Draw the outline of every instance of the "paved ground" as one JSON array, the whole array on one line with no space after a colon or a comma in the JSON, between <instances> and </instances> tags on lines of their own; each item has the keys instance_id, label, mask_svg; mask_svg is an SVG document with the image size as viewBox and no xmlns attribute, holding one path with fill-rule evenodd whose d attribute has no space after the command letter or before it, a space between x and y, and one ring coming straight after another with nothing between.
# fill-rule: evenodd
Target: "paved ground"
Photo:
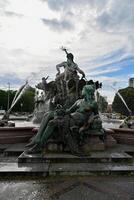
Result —
<instances>
[{"instance_id":1,"label":"paved ground","mask_svg":"<svg viewBox=\"0 0 134 200\"><path fill-rule=\"evenodd\" d=\"M74 177L72 176L68 177L62 176L57 176L46 178L36 178L39 176L34 177L28 174L27 178L22 175L18 176L6 176L6 179L4 176L0 176L0 200L57 200L101 200L134 200L134 176L101 176L97 175L93 177L89 176L87 177L78 175ZM0 168L2 173L6 170L8 166L10 172L10 170L18 169L17 165L17 161L18 155L10 156L6 156L1 152L0 155ZM62 164L62 170L64 166L67 168L69 164L69 168L74 169L79 166L77 163L71 164L66 163ZM133 149L134 147L123 146L123 152L134 152ZM97 163L84 163L86 169L90 165L94 165L93 169L97 168ZM61 171L60 163L57 163L57 166L54 166L54 170L56 169ZM1 150L6 149L8 148L4 146L1 146ZM18 168L23 170L21 171L26 171L25 166L21 168ZM13 149L9 146L8 150L9 152ZM122 148L117 151L122 154ZM36 163L36 167L39 171L38 165L41 165ZM119 164L121 168L124 163ZM17 146L15 149L15 154L16 152ZM84 166L81 168L85 170ZM18 148L20 152L20 147L18 147ZM101 162L99 165L101 168ZM106 163L102 163L103 166ZM111 168L111 164L109 162L110 166ZM129 164L132 165L132 163Z\"/></svg>"},{"instance_id":2,"label":"paved ground","mask_svg":"<svg viewBox=\"0 0 134 200\"><path fill-rule=\"evenodd\" d=\"M36 200L34 199L41 200L57 200L55 199L64 200L119 200L133 200L134 198L134 178L132 177L88 177L63 178L55 177L54 179L30 180L1 180L0 183L0 200Z\"/></svg>"}]
</instances>

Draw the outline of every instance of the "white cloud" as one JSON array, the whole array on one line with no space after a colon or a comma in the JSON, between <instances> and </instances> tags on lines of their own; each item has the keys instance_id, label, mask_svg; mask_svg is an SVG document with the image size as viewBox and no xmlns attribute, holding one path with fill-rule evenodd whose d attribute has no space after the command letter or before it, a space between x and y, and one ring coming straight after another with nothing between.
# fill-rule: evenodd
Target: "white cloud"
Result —
<instances>
[{"instance_id":1,"label":"white cloud","mask_svg":"<svg viewBox=\"0 0 134 200\"><path fill-rule=\"evenodd\" d=\"M99 80L104 81L104 83L117 80L119 77L109 78L106 73L114 72L120 69L120 67L115 67L114 65L110 68L108 67L104 69L100 66L116 62L130 54L133 55L134 49L133 47L134 41L133 31L134 27L134 12L133 14L134 2L131 0L76 0L47 0L49 1L41 0L20 0L22 1L14 0L0 0L0 72L6 76L6 74L13 73L18 77L23 80L31 75L33 79L31 83L38 81L44 75L49 74L51 78L54 78L56 72L55 65L60 62L66 59L65 54L59 50L62 45L68 47L69 51L73 52L75 56L75 60L86 73ZM124 54L115 58L109 57L109 59L105 60L105 55L111 55L111 52L117 51L119 49L125 49ZM125 86L126 82L122 80L120 85ZM44 24L42 21L44 18Z\"/></svg>"},{"instance_id":2,"label":"white cloud","mask_svg":"<svg viewBox=\"0 0 134 200\"><path fill-rule=\"evenodd\" d=\"M98 77L100 75L106 74L112 72L118 71L122 68L118 67L111 67L113 68L109 67L107 69L103 70L96 70L90 73L87 73L87 75L92 76L97 76Z\"/></svg>"}]
</instances>

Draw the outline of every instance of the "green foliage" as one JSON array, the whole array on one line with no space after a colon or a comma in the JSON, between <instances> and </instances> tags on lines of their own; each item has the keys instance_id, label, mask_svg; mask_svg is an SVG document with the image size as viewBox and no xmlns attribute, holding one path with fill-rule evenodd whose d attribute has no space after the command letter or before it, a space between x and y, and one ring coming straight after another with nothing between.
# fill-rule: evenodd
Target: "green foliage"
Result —
<instances>
[{"instance_id":1,"label":"green foliage","mask_svg":"<svg viewBox=\"0 0 134 200\"><path fill-rule=\"evenodd\" d=\"M120 89L119 92L125 101L127 105L132 112L133 115L134 113L134 88L130 87L126 87L128 88ZM128 116L129 114L128 110L127 109L122 101L118 95L116 94L114 98L113 104L112 105L113 111L120 113L123 115L124 115Z\"/></svg>"},{"instance_id":2,"label":"green foliage","mask_svg":"<svg viewBox=\"0 0 134 200\"><path fill-rule=\"evenodd\" d=\"M0 90L0 109L7 110L8 94L10 96L10 100L9 105L11 105L11 103L14 97L15 93L16 92L11 90L9 91Z\"/></svg>"},{"instance_id":3,"label":"green foliage","mask_svg":"<svg viewBox=\"0 0 134 200\"><path fill-rule=\"evenodd\" d=\"M0 109L1 109L5 110L7 105L6 100L7 102L7 96L5 91L1 90L0 91Z\"/></svg>"},{"instance_id":4,"label":"green foliage","mask_svg":"<svg viewBox=\"0 0 134 200\"><path fill-rule=\"evenodd\" d=\"M27 112L32 112L34 108L34 99L35 89L31 87L22 95L22 97L20 99L13 108L12 111L17 112L22 112L20 111ZM10 96L9 100L10 98L9 106L9 108L11 104L15 95L16 91L11 91L13 90L8 91L0 90L0 109L7 110L7 107L8 95Z\"/></svg>"}]
</instances>

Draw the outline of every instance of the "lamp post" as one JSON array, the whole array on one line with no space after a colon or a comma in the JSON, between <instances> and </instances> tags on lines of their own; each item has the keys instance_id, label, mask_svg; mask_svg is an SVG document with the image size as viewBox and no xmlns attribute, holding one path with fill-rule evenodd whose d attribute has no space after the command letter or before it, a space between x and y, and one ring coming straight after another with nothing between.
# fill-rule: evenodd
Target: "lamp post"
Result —
<instances>
[{"instance_id":1,"label":"lamp post","mask_svg":"<svg viewBox=\"0 0 134 200\"><path fill-rule=\"evenodd\" d=\"M10 97L10 83L8 81L7 85L8 83L8 94L7 107L7 112L9 109Z\"/></svg>"}]
</instances>

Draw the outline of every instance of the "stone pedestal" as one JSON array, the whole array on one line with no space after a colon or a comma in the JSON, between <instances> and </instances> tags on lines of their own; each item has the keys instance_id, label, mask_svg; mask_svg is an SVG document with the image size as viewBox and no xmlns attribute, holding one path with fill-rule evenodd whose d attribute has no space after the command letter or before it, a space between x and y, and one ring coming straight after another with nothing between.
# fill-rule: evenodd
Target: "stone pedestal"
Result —
<instances>
[{"instance_id":1,"label":"stone pedestal","mask_svg":"<svg viewBox=\"0 0 134 200\"><path fill-rule=\"evenodd\" d=\"M93 151L102 151L106 149L104 148L107 148L115 146L117 143L115 139L114 139L112 135L113 135L114 131L110 129L106 129L106 138L104 142L99 138L100 134L99 132L94 133L96 132L91 133L91 131L88 139L86 139L85 143L82 147L82 150L86 153ZM51 139L50 139L45 147L44 152L46 153L50 152L52 153L56 153L69 152L70 151L68 147L69 146L64 147L62 141ZM38 128L34 128L33 131L35 134L38 130Z\"/></svg>"},{"instance_id":2,"label":"stone pedestal","mask_svg":"<svg viewBox=\"0 0 134 200\"><path fill-rule=\"evenodd\" d=\"M61 152L59 153L63 152L63 147L62 143L58 143L57 141L57 143L53 141L50 141L46 146L44 150L46 152Z\"/></svg>"},{"instance_id":3,"label":"stone pedestal","mask_svg":"<svg viewBox=\"0 0 134 200\"><path fill-rule=\"evenodd\" d=\"M106 129L106 135L105 146L106 148L115 146L117 143L117 142L113 137L112 135L114 134L114 131L110 129Z\"/></svg>"},{"instance_id":4,"label":"stone pedestal","mask_svg":"<svg viewBox=\"0 0 134 200\"><path fill-rule=\"evenodd\" d=\"M100 139L98 135L90 135L88 139L87 139L85 144L81 147L83 152L88 153L90 153L92 151L101 151L105 149L105 145L103 141L101 140ZM45 153L50 153L48 152L55 153L70 152L69 147L67 146L64 148L63 144L60 142L58 142L54 140L50 140L47 144L44 150Z\"/></svg>"},{"instance_id":5,"label":"stone pedestal","mask_svg":"<svg viewBox=\"0 0 134 200\"><path fill-rule=\"evenodd\" d=\"M83 145L83 151L89 153L87 152L94 151L101 151L105 149L105 145L103 141L101 140L100 139L98 135L92 135L87 139L86 144Z\"/></svg>"}]
</instances>

